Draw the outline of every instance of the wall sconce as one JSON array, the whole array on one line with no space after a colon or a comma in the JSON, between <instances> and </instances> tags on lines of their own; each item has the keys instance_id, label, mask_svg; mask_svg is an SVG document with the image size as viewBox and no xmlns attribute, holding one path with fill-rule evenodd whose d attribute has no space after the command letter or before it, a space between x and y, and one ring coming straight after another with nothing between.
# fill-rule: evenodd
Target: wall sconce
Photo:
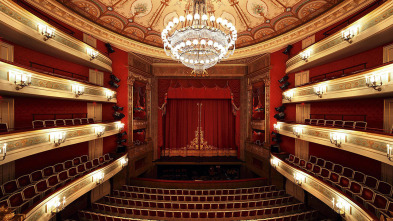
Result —
<instances>
[{"instance_id":1,"label":"wall sconce","mask_svg":"<svg viewBox=\"0 0 393 221\"><path fill-rule=\"evenodd\" d=\"M97 137L101 137L105 132L105 127L103 126L98 126L96 127L95 128L95 132L97 136Z\"/></svg>"},{"instance_id":2,"label":"wall sconce","mask_svg":"<svg viewBox=\"0 0 393 221\"><path fill-rule=\"evenodd\" d=\"M31 74L21 73L23 72L17 71L13 71L11 70L7 73L9 73L9 77L8 75L9 81L14 82L14 83L16 86L16 90L19 90L27 86L31 85Z\"/></svg>"},{"instance_id":3,"label":"wall sconce","mask_svg":"<svg viewBox=\"0 0 393 221\"><path fill-rule=\"evenodd\" d=\"M121 158L121 162L120 160L121 164L122 168L123 168L128 165L128 161L129 161L127 157L122 159Z\"/></svg>"},{"instance_id":4,"label":"wall sconce","mask_svg":"<svg viewBox=\"0 0 393 221\"><path fill-rule=\"evenodd\" d=\"M293 134L297 137L299 138L302 133L302 129L303 130L301 127L297 126L298 127L293 127Z\"/></svg>"},{"instance_id":5,"label":"wall sconce","mask_svg":"<svg viewBox=\"0 0 393 221\"><path fill-rule=\"evenodd\" d=\"M280 128L280 124L274 124L273 126L275 131L279 132Z\"/></svg>"},{"instance_id":6,"label":"wall sconce","mask_svg":"<svg viewBox=\"0 0 393 221\"><path fill-rule=\"evenodd\" d=\"M90 61L91 61L97 57L98 55L98 51L95 50L91 48L87 48L86 50L88 55L90 56Z\"/></svg>"},{"instance_id":7,"label":"wall sconce","mask_svg":"<svg viewBox=\"0 0 393 221\"><path fill-rule=\"evenodd\" d=\"M290 101L291 101L292 97L293 98L294 93L291 89L290 91L289 91L284 92L283 96L284 94L284 99Z\"/></svg>"},{"instance_id":8,"label":"wall sconce","mask_svg":"<svg viewBox=\"0 0 393 221\"><path fill-rule=\"evenodd\" d=\"M325 92L326 94L327 88L327 86L325 85L320 85L315 87L314 86L314 91L316 95L318 95L319 98L322 98L322 96Z\"/></svg>"},{"instance_id":9,"label":"wall sconce","mask_svg":"<svg viewBox=\"0 0 393 221\"><path fill-rule=\"evenodd\" d=\"M125 125L124 123L119 122L116 124L118 131L119 129L119 132L123 130Z\"/></svg>"},{"instance_id":10,"label":"wall sconce","mask_svg":"<svg viewBox=\"0 0 393 221\"><path fill-rule=\"evenodd\" d=\"M97 185L102 184L104 180L104 176L105 177L103 172L99 172L95 174L92 176L92 182L96 182Z\"/></svg>"},{"instance_id":11,"label":"wall sconce","mask_svg":"<svg viewBox=\"0 0 393 221\"><path fill-rule=\"evenodd\" d=\"M75 84L73 85L72 86L72 92L76 95L74 96L78 97L84 94L84 90L85 90L84 86Z\"/></svg>"},{"instance_id":12,"label":"wall sconce","mask_svg":"<svg viewBox=\"0 0 393 221\"><path fill-rule=\"evenodd\" d=\"M2 147L1 149L0 147L0 155L1 161L5 160L6 155L7 143L4 143Z\"/></svg>"},{"instance_id":13,"label":"wall sconce","mask_svg":"<svg viewBox=\"0 0 393 221\"><path fill-rule=\"evenodd\" d=\"M348 43L352 43L353 40L352 40L358 33L359 35L360 27L361 26L357 25L355 26L350 27L347 29L342 31L342 39L348 42Z\"/></svg>"},{"instance_id":14,"label":"wall sconce","mask_svg":"<svg viewBox=\"0 0 393 221\"><path fill-rule=\"evenodd\" d=\"M387 158L391 161L393 161L393 147L388 144L387 145Z\"/></svg>"},{"instance_id":15,"label":"wall sconce","mask_svg":"<svg viewBox=\"0 0 393 221\"><path fill-rule=\"evenodd\" d=\"M40 24L38 24L37 27L38 27L38 31L44 36L44 41L46 41L51 38L54 38L55 36L55 29L46 25Z\"/></svg>"},{"instance_id":16,"label":"wall sconce","mask_svg":"<svg viewBox=\"0 0 393 221\"><path fill-rule=\"evenodd\" d=\"M295 183L300 186L302 186L300 185L304 182L305 184L305 176L303 174L299 173L295 173L294 176Z\"/></svg>"},{"instance_id":17,"label":"wall sconce","mask_svg":"<svg viewBox=\"0 0 393 221\"><path fill-rule=\"evenodd\" d=\"M341 199L336 200L333 198L332 202L333 206L333 210L339 214L343 216L345 215L345 206L347 203Z\"/></svg>"},{"instance_id":18,"label":"wall sconce","mask_svg":"<svg viewBox=\"0 0 393 221\"><path fill-rule=\"evenodd\" d=\"M381 86L383 85L383 81L387 81L388 75L388 73L383 73L385 74L374 74L367 76L366 77L366 86L375 90L380 91L382 90Z\"/></svg>"},{"instance_id":19,"label":"wall sconce","mask_svg":"<svg viewBox=\"0 0 393 221\"><path fill-rule=\"evenodd\" d=\"M106 97L108 100L109 101L114 97L114 93L115 92L108 90L105 91Z\"/></svg>"},{"instance_id":20,"label":"wall sconce","mask_svg":"<svg viewBox=\"0 0 393 221\"><path fill-rule=\"evenodd\" d=\"M57 197L50 201L46 204L46 212L49 213L57 213L64 209L65 207L66 202L65 195L62 200L61 202L59 198L60 197Z\"/></svg>"},{"instance_id":21,"label":"wall sconce","mask_svg":"<svg viewBox=\"0 0 393 221\"><path fill-rule=\"evenodd\" d=\"M56 145L54 146L59 146L61 144L65 142L66 138L66 132L55 132L51 133L49 137L49 141L54 143Z\"/></svg>"},{"instance_id":22,"label":"wall sconce","mask_svg":"<svg viewBox=\"0 0 393 221\"><path fill-rule=\"evenodd\" d=\"M271 161L272 166L275 168L279 165L279 163L278 159L274 158L272 158Z\"/></svg>"},{"instance_id":23,"label":"wall sconce","mask_svg":"<svg viewBox=\"0 0 393 221\"><path fill-rule=\"evenodd\" d=\"M346 142L346 134L340 133L330 133L330 142L336 146L339 147L341 147L341 144Z\"/></svg>"},{"instance_id":24,"label":"wall sconce","mask_svg":"<svg viewBox=\"0 0 393 221\"><path fill-rule=\"evenodd\" d=\"M311 54L311 50L307 50L305 51L300 53L300 56L303 61L308 62L309 57L310 59Z\"/></svg>"}]
</instances>

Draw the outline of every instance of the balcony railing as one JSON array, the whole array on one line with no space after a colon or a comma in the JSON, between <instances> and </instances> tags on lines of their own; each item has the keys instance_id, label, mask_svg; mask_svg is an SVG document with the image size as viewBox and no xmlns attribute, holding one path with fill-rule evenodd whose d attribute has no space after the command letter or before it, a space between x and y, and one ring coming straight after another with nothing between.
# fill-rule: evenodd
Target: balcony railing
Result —
<instances>
[{"instance_id":1,"label":"balcony railing","mask_svg":"<svg viewBox=\"0 0 393 221\"><path fill-rule=\"evenodd\" d=\"M103 87L59 77L48 74L44 74L29 68L22 67L0 59L0 92L5 92L17 95L24 94L28 94L29 96L61 98L68 99L87 100L91 101L116 103L116 92Z\"/></svg>"},{"instance_id":2,"label":"balcony railing","mask_svg":"<svg viewBox=\"0 0 393 221\"><path fill-rule=\"evenodd\" d=\"M84 65L93 68L109 72L112 72L112 61L106 56L85 43L60 30L55 28L55 35L48 39L39 32L39 25L53 28L52 24L46 22L18 5L12 1L0 1L0 19L2 22L3 38L7 39L26 47L32 47L36 50L50 55ZM24 38L15 37L20 35ZM90 51L94 52L93 54L88 52Z\"/></svg>"},{"instance_id":3,"label":"balcony railing","mask_svg":"<svg viewBox=\"0 0 393 221\"><path fill-rule=\"evenodd\" d=\"M392 156L389 157L389 145L392 146L393 142L393 136L389 136L388 134L374 133L367 132L334 127L329 127L309 125L278 122L279 128L277 132L285 136L291 137L335 148L361 155L388 164L393 165Z\"/></svg>"},{"instance_id":4,"label":"balcony railing","mask_svg":"<svg viewBox=\"0 0 393 221\"><path fill-rule=\"evenodd\" d=\"M365 97L375 97L388 94L393 93L393 72L391 71L393 67L393 63L389 63L389 64L381 66L348 76L326 81L316 83L287 90L283 92L283 103L293 103L322 100L330 100L346 98Z\"/></svg>"},{"instance_id":5,"label":"balcony railing","mask_svg":"<svg viewBox=\"0 0 393 221\"><path fill-rule=\"evenodd\" d=\"M51 209L53 202L57 199L65 200L62 206L66 207L74 201L88 192L97 187L98 184L95 182L93 178L95 174L105 174L102 178L102 182L107 181L121 171L125 167L124 162L127 162L127 154L126 154L102 168L91 172L83 176L62 188L40 202L33 208L30 209L26 214L25 221L45 220L49 220L55 215Z\"/></svg>"},{"instance_id":6,"label":"balcony railing","mask_svg":"<svg viewBox=\"0 0 393 221\"><path fill-rule=\"evenodd\" d=\"M385 3L355 22L332 35L314 44L300 52L299 54L293 57L286 62L286 73L290 73L310 68L319 65L325 64L329 62L353 55L371 49L389 42L391 42L391 38L387 37L392 35L393 31L393 14L390 9L393 7L393 1L386 1Z\"/></svg>"},{"instance_id":7,"label":"balcony railing","mask_svg":"<svg viewBox=\"0 0 393 221\"><path fill-rule=\"evenodd\" d=\"M378 220L377 217L366 210L363 206L356 203L340 191L333 188L324 182L314 177L306 172L292 166L288 164L283 160L273 155L271 157L271 165L281 174L294 183L298 184L302 188L323 202L337 212L339 210L340 214L344 217L344 220L358 220L367 221ZM339 204L341 208L336 207Z\"/></svg>"},{"instance_id":8,"label":"balcony railing","mask_svg":"<svg viewBox=\"0 0 393 221\"><path fill-rule=\"evenodd\" d=\"M119 133L120 129L119 130L120 120L119 122L92 124L67 127L60 127L19 132L17 131L0 135L0 143L1 147L6 147L5 152L3 160L0 159L0 165L35 154L42 152L47 151L66 146L93 140L104 137L110 136ZM4 153L2 149L1 153Z\"/></svg>"}]
</instances>

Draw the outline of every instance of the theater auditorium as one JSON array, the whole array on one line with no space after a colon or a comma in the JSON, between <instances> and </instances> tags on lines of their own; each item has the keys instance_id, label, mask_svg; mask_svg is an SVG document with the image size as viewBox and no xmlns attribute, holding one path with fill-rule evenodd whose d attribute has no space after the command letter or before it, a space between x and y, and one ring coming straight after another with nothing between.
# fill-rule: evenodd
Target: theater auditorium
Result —
<instances>
[{"instance_id":1,"label":"theater auditorium","mask_svg":"<svg viewBox=\"0 0 393 221\"><path fill-rule=\"evenodd\" d=\"M11 221L206 221L343 221L393 221L393 0L0 0L0 220Z\"/></svg>"}]
</instances>

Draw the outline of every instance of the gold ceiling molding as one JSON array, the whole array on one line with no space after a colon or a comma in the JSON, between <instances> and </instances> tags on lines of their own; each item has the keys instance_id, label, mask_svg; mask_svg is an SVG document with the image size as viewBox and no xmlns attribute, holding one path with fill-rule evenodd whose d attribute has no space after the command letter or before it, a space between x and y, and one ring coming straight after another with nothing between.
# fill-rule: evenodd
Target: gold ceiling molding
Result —
<instances>
[{"instance_id":1,"label":"gold ceiling molding","mask_svg":"<svg viewBox=\"0 0 393 221\"><path fill-rule=\"evenodd\" d=\"M313 20L297 28L279 36L261 43L239 49L237 49L231 59L238 59L258 55L262 53L270 53L278 50L288 45L299 41L349 16L374 1L375 0L346 0L341 3L327 12ZM145 55L160 58L169 59L162 48L152 46L132 40L100 26L77 14L60 3L55 0L25 0L29 3L37 8L67 24L72 26L105 42L109 41L111 43L122 50L139 53L143 53Z\"/></svg>"}]
</instances>

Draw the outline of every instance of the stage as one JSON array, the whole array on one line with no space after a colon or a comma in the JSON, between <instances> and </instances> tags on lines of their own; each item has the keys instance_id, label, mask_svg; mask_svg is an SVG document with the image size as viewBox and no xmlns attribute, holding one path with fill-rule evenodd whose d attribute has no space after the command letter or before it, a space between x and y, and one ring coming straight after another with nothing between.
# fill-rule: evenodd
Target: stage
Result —
<instances>
[{"instance_id":1,"label":"stage","mask_svg":"<svg viewBox=\"0 0 393 221\"><path fill-rule=\"evenodd\" d=\"M187 157L176 156L172 157L162 157L156 161L152 161L157 165L242 165L244 162L240 160L236 157L223 157L219 156L213 157L195 157L191 156Z\"/></svg>"}]
</instances>

